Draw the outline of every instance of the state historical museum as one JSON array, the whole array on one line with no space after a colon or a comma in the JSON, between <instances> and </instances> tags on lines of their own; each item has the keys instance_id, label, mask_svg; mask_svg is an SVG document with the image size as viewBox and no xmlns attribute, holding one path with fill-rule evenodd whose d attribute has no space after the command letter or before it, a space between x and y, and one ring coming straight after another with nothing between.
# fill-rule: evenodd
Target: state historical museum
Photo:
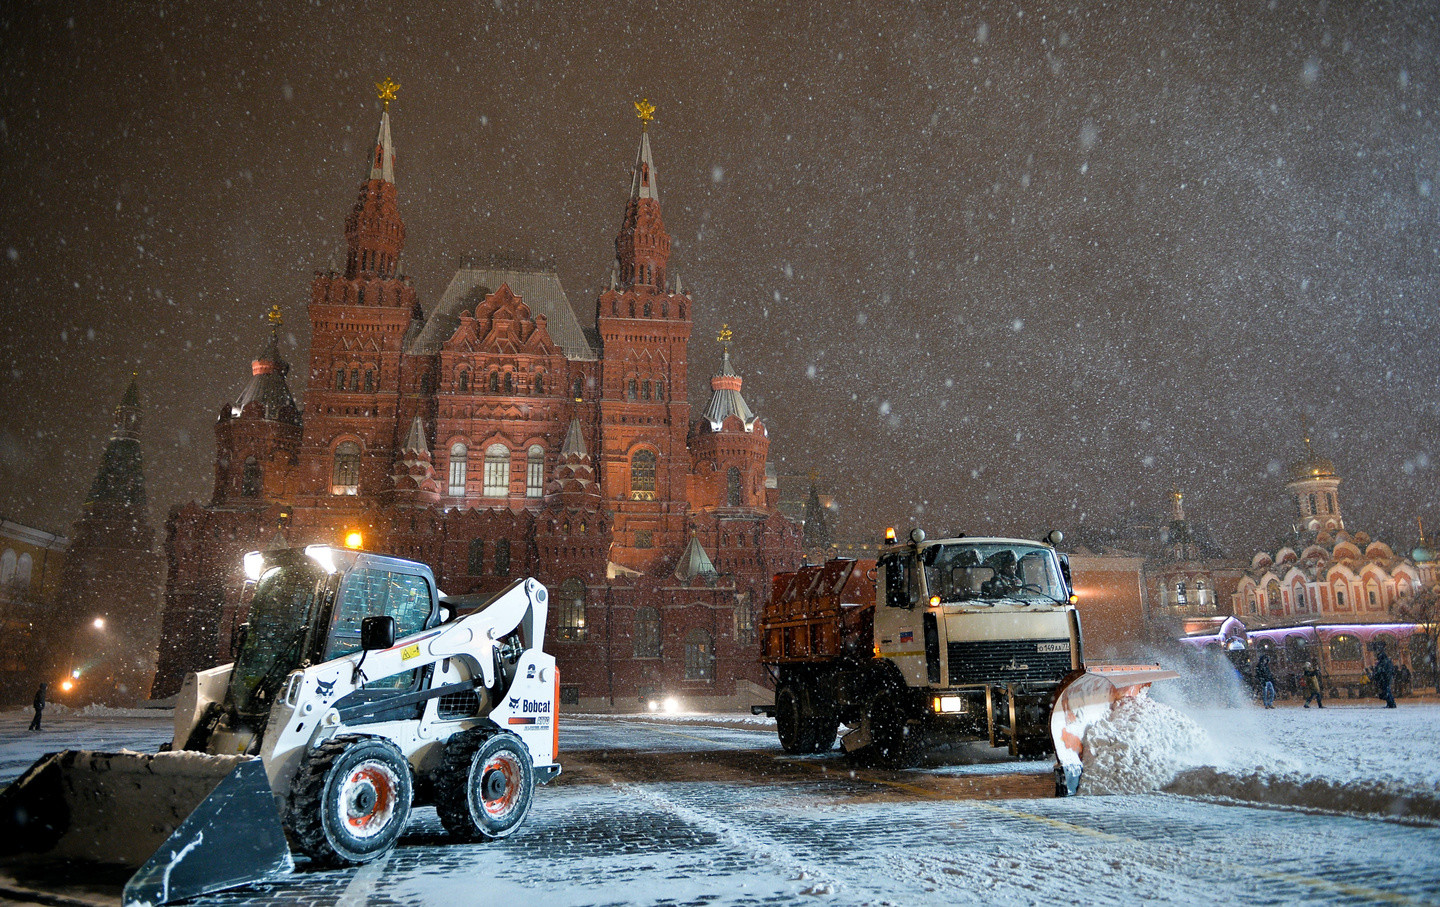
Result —
<instances>
[{"instance_id":1,"label":"state historical museum","mask_svg":"<svg viewBox=\"0 0 1440 907\"><path fill-rule=\"evenodd\" d=\"M229 661L232 635L243 620L241 558L248 549L342 542L348 531L362 531L366 549L426 562L446 594L498 592L518 576L537 576L552 592L546 646L560 662L563 703L584 708L630 710L667 696L693 706L744 705L763 679L753 625L773 572L794 569L800 561L801 527L776 510L778 492L767 479L768 433L743 396L727 352L703 411L693 418L687 391L687 355L695 301L669 273L670 238L664 229L648 130L642 132L608 288L598 297L588 326L578 320L553 269L507 260L458 272L428 315L397 263L407 236L398 203L388 102L365 181L343 227L349 251L343 272L318 272L307 307L312 331L304 408L296 406L278 346L278 308L245 390L218 414L214 497L172 509L167 526L168 575L155 698L176 693L185 673Z\"/></svg>"}]
</instances>

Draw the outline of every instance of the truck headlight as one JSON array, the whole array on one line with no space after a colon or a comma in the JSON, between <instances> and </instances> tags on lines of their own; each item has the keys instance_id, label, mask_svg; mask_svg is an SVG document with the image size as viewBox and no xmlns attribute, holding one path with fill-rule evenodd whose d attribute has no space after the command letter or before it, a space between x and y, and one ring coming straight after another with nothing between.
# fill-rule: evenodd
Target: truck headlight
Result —
<instances>
[{"instance_id":1,"label":"truck headlight","mask_svg":"<svg viewBox=\"0 0 1440 907\"><path fill-rule=\"evenodd\" d=\"M934 697L932 702L933 710L937 713L959 713L965 711L965 704L962 697L950 695Z\"/></svg>"}]
</instances>

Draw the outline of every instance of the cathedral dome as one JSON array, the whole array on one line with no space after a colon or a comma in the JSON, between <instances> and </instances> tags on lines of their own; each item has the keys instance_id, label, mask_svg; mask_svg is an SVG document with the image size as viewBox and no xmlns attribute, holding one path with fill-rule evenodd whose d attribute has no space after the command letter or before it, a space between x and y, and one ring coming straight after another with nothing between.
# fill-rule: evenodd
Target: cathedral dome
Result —
<instances>
[{"instance_id":1,"label":"cathedral dome","mask_svg":"<svg viewBox=\"0 0 1440 907\"><path fill-rule=\"evenodd\" d=\"M1332 478L1336 476L1335 467L1330 459L1312 454L1307 454L1307 456L1293 463L1288 467L1289 481L1300 481L1317 478Z\"/></svg>"}]
</instances>

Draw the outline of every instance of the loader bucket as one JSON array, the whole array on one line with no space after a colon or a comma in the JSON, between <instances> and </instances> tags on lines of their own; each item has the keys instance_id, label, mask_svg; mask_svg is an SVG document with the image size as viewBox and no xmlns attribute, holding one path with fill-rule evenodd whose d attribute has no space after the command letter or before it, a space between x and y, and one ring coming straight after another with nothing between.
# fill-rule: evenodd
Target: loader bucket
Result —
<instances>
[{"instance_id":1,"label":"loader bucket","mask_svg":"<svg viewBox=\"0 0 1440 907\"><path fill-rule=\"evenodd\" d=\"M1057 691L1051 714L1051 730L1057 756L1056 773L1056 796L1072 795L1077 792L1082 772L1085 733L1089 726L1107 717L1115 703L1126 698L1143 696L1152 682L1180 677L1178 672L1162 669L1155 665L1092 666L1068 676Z\"/></svg>"},{"instance_id":2,"label":"loader bucket","mask_svg":"<svg viewBox=\"0 0 1440 907\"><path fill-rule=\"evenodd\" d=\"M190 752L149 754L66 751L45 756L0 794L0 857L29 853L55 858L124 866L136 869L123 890L123 905L155 905L276 877L294 869L262 761L252 757L211 756Z\"/></svg>"}]
</instances>

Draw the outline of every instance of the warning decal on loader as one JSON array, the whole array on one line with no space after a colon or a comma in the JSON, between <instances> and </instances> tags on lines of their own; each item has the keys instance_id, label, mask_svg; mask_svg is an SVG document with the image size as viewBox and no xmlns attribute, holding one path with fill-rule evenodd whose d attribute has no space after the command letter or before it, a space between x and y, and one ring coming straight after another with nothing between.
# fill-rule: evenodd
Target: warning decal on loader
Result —
<instances>
[{"instance_id":1,"label":"warning decal on loader","mask_svg":"<svg viewBox=\"0 0 1440 907\"><path fill-rule=\"evenodd\" d=\"M403 649L402 654L402 662L420 656L420 648L418 644L413 644Z\"/></svg>"}]
</instances>

